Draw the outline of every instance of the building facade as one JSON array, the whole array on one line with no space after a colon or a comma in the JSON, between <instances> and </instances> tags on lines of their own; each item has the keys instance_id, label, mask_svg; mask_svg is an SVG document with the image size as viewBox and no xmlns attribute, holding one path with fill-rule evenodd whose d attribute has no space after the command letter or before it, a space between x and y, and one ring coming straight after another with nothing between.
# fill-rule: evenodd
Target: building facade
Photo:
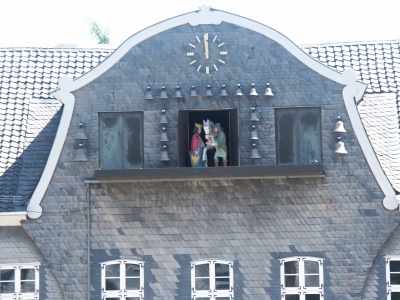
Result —
<instances>
[{"instance_id":1,"label":"building facade","mask_svg":"<svg viewBox=\"0 0 400 300\"><path fill-rule=\"evenodd\" d=\"M3 226L0 246L5 254L1 259L0 299L195 299L199 300L258 299L308 300L325 299L398 299L397 280L399 257L396 169L385 168L385 148L380 152L378 142L374 143L373 127L364 124L372 120L368 111L376 102L368 102L367 85L357 80L357 73L351 69L339 73L315 60L281 34L262 24L204 6L199 11L173 18L150 27L134 35L95 68L75 80L66 77L59 79L58 90L51 95L63 105L55 111L57 133L48 139L54 142L26 208L27 218L20 227ZM207 156L208 167L191 168L191 143L196 125L208 120L219 123L226 138L227 154L215 159L212 148ZM396 97L380 96L386 99L396 102Z\"/></svg>"}]
</instances>

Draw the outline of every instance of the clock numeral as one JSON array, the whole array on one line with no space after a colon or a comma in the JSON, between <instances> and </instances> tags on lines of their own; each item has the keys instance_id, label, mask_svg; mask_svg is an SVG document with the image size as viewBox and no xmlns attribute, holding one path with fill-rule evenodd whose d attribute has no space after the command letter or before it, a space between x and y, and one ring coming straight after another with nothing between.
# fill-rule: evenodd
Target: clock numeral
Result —
<instances>
[{"instance_id":1,"label":"clock numeral","mask_svg":"<svg viewBox=\"0 0 400 300\"><path fill-rule=\"evenodd\" d=\"M214 64L213 66L216 71L218 72L218 69L216 65Z\"/></svg>"},{"instance_id":2,"label":"clock numeral","mask_svg":"<svg viewBox=\"0 0 400 300\"><path fill-rule=\"evenodd\" d=\"M192 60L194 61L190 62L190 65L194 65L192 64L196 63L196 60Z\"/></svg>"},{"instance_id":3,"label":"clock numeral","mask_svg":"<svg viewBox=\"0 0 400 300\"><path fill-rule=\"evenodd\" d=\"M193 48L196 48L196 46L190 43L189 42L189 46Z\"/></svg>"},{"instance_id":4,"label":"clock numeral","mask_svg":"<svg viewBox=\"0 0 400 300\"><path fill-rule=\"evenodd\" d=\"M199 43L201 43L201 41L199 37L197 35L196 38Z\"/></svg>"},{"instance_id":5,"label":"clock numeral","mask_svg":"<svg viewBox=\"0 0 400 300\"><path fill-rule=\"evenodd\" d=\"M219 43L218 47L221 47L226 44L224 42L220 44Z\"/></svg>"},{"instance_id":6,"label":"clock numeral","mask_svg":"<svg viewBox=\"0 0 400 300\"><path fill-rule=\"evenodd\" d=\"M194 52L187 52L187 56L194 56Z\"/></svg>"},{"instance_id":7,"label":"clock numeral","mask_svg":"<svg viewBox=\"0 0 400 300\"><path fill-rule=\"evenodd\" d=\"M225 64L225 61L224 61L220 59L218 61L223 64Z\"/></svg>"},{"instance_id":8,"label":"clock numeral","mask_svg":"<svg viewBox=\"0 0 400 300\"><path fill-rule=\"evenodd\" d=\"M213 42L215 42L217 38L217 35L216 35L213 40Z\"/></svg>"},{"instance_id":9,"label":"clock numeral","mask_svg":"<svg viewBox=\"0 0 400 300\"><path fill-rule=\"evenodd\" d=\"M229 53L226 51L220 51L220 55L226 55Z\"/></svg>"},{"instance_id":10,"label":"clock numeral","mask_svg":"<svg viewBox=\"0 0 400 300\"><path fill-rule=\"evenodd\" d=\"M209 66L207 66L206 69L206 74L210 74L209 73L210 69L209 71Z\"/></svg>"},{"instance_id":11,"label":"clock numeral","mask_svg":"<svg viewBox=\"0 0 400 300\"><path fill-rule=\"evenodd\" d=\"M197 72L199 72L202 66L200 64L197 69Z\"/></svg>"}]
</instances>

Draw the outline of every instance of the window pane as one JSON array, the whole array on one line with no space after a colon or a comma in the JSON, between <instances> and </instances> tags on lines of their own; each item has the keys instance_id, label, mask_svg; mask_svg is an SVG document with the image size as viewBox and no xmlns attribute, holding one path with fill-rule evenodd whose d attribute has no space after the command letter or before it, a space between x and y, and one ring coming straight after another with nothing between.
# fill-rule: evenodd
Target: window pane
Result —
<instances>
[{"instance_id":1,"label":"window pane","mask_svg":"<svg viewBox=\"0 0 400 300\"><path fill-rule=\"evenodd\" d=\"M15 287L14 282L0 282L0 293L14 293L15 291Z\"/></svg>"},{"instance_id":2,"label":"window pane","mask_svg":"<svg viewBox=\"0 0 400 300\"><path fill-rule=\"evenodd\" d=\"M285 295L285 300L300 300L300 296L299 294L296 294L292 295Z\"/></svg>"},{"instance_id":3,"label":"window pane","mask_svg":"<svg viewBox=\"0 0 400 300\"><path fill-rule=\"evenodd\" d=\"M299 164L308 164L310 160L316 160L321 163L321 138L320 125L319 108L305 108L303 109L299 109L299 123L298 121L299 129Z\"/></svg>"},{"instance_id":4,"label":"window pane","mask_svg":"<svg viewBox=\"0 0 400 300\"><path fill-rule=\"evenodd\" d=\"M299 276L297 275L288 275L290 276L285 276L285 287L299 287Z\"/></svg>"},{"instance_id":5,"label":"window pane","mask_svg":"<svg viewBox=\"0 0 400 300\"><path fill-rule=\"evenodd\" d=\"M319 274L319 263L316 261L306 261L308 260L304 261L305 273L306 274Z\"/></svg>"},{"instance_id":6,"label":"window pane","mask_svg":"<svg viewBox=\"0 0 400 300\"><path fill-rule=\"evenodd\" d=\"M308 287L319 287L319 275L305 275L305 286Z\"/></svg>"},{"instance_id":7,"label":"window pane","mask_svg":"<svg viewBox=\"0 0 400 300\"><path fill-rule=\"evenodd\" d=\"M15 280L15 270L13 269L2 269L4 270L0 270L0 281L3 281L7 280L7 281L11 280Z\"/></svg>"},{"instance_id":8,"label":"window pane","mask_svg":"<svg viewBox=\"0 0 400 300\"><path fill-rule=\"evenodd\" d=\"M21 280L35 280L35 269L21 269Z\"/></svg>"},{"instance_id":9,"label":"window pane","mask_svg":"<svg viewBox=\"0 0 400 300\"><path fill-rule=\"evenodd\" d=\"M122 169L122 156L121 151L122 143L121 128L121 124L120 113L99 113L99 119L100 149L100 153L101 169Z\"/></svg>"},{"instance_id":10,"label":"window pane","mask_svg":"<svg viewBox=\"0 0 400 300\"><path fill-rule=\"evenodd\" d=\"M400 272L400 261L390 261L390 272Z\"/></svg>"},{"instance_id":11,"label":"window pane","mask_svg":"<svg viewBox=\"0 0 400 300\"><path fill-rule=\"evenodd\" d=\"M123 168L142 168L142 133L143 132L142 125L142 113L140 112L130 113L122 113L122 160Z\"/></svg>"},{"instance_id":12,"label":"window pane","mask_svg":"<svg viewBox=\"0 0 400 300\"><path fill-rule=\"evenodd\" d=\"M126 281L126 289L129 290L140 290L140 279L138 278L127 278Z\"/></svg>"},{"instance_id":13,"label":"window pane","mask_svg":"<svg viewBox=\"0 0 400 300\"><path fill-rule=\"evenodd\" d=\"M140 300L140 297L127 297L126 300Z\"/></svg>"},{"instance_id":14,"label":"window pane","mask_svg":"<svg viewBox=\"0 0 400 300\"><path fill-rule=\"evenodd\" d=\"M107 265L105 266L106 270L106 277L120 277L120 265L118 264L115 264L111 265Z\"/></svg>"},{"instance_id":15,"label":"window pane","mask_svg":"<svg viewBox=\"0 0 400 300\"><path fill-rule=\"evenodd\" d=\"M112 298L108 297L104 299L107 300L121 300L121 298L117 297L110 297Z\"/></svg>"},{"instance_id":16,"label":"window pane","mask_svg":"<svg viewBox=\"0 0 400 300\"><path fill-rule=\"evenodd\" d=\"M400 285L400 274L392 274L394 273L390 274L390 284L393 285Z\"/></svg>"},{"instance_id":17,"label":"window pane","mask_svg":"<svg viewBox=\"0 0 400 300\"><path fill-rule=\"evenodd\" d=\"M140 265L136 264L126 264L126 276L129 277L140 277Z\"/></svg>"},{"instance_id":18,"label":"window pane","mask_svg":"<svg viewBox=\"0 0 400 300\"><path fill-rule=\"evenodd\" d=\"M230 289L229 282L229 278L216 278L216 290L228 290Z\"/></svg>"},{"instance_id":19,"label":"window pane","mask_svg":"<svg viewBox=\"0 0 400 300\"><path fill-rule=\"evenodd\" d=\"M227 264L215 264L215 276L218 277L228 276L229 278L229 265Z\"/></svg>"},{"instance_id":20,"label":"window pane","mask_svg":"<svg viewBox=\"0 0 400 300\"><path fill-rule=\"evenodd\" d=\"M278 130L277 135L278 143L277 141L278 151L278 162L281 164L293 164L298 160L295 156L297 151L296 148L297 143L296 139L295 128L295 114L294 110L277 110L277 124Z\"/></svg>"},{"instance_id":21,"label":"window pane","mask_svg":"<svg viewBox=\"0 0 400 300\"><path fill-rule=\"evenodd\" d=\"M297 261L289 261L284 263L284 273L287 274L298 274L299 272L299 261L295 260Z\"/></svg>"},{"instance_id":22,"label":"window pane","mask_svg":"<svg viewBox=\"0 0 400 300\"><path fill-rule=\"evenodd\" d=\"M21 284L21 292L24 293L34 293L35 291L35 282L33 281L22 281Z\"/></svg>"},{"instance_id":23,"label":"window pane","mask_svg":"<svg viewBox=\"0 0 400 300\"><path fill-rule=\"evenodd\" d=\"M195 281L196 282L195 287L196 290L210 290L209 278L196 278Z\"/></svg>"},{"instance_id":24,"label":"window pane","mask_svg":"<svg viewBox=\"0 0 400 300\"><path fill-rule=\"evenodd\" d=\"M209 265L208 263L206 264L196 265L195 268L195 277L209 277Z\"/></svg>"},{"instance_id":25,"label":"window pane","mask_svg":"<svg viewBox=\"0 0 400 300\"><path fill-rule=\"evenodd\" d=\"M391 300L400 300L400 292L392 292L391 295Z\"/></svg>"},{"instance_id":26,"label":"window pane","mask_svg":"<svg viewBox=\"0 0 400 300\"><path fill-rule=\"evenodd\" d=\"M320 294L306 294L305 296L305 300L320 300Z\"/></svg>"},{"instance_id":27,"label":"window pane","mask_svg":"<svg viewBox=\"0 0 400 300\"><path fill-rule=\"evenodd\" d=\"M120 290L120 279L118 278L116 279L106 279L106 290L110 291L111 290Z\"/></svg>"}]
</instances>

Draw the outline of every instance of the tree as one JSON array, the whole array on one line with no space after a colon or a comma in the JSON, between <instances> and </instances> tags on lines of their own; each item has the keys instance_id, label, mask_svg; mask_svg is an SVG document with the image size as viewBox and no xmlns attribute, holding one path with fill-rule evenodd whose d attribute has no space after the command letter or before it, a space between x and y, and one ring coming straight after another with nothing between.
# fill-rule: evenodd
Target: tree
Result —
<instances>
[{"instance_id":1,"label":"tree","mask_svg":"<svg viewBox=\"0 0 400 300\"><path fill-rule=\"evenodd\" d=\"M96 21L92 20L88 20L88 24L90 29L90 33L93 38L97 40L98 44L110 44L110 40L109 35L110 34L109 29L108 27L104 28L104 29L100 27L100 26Z\"/></svg>"}]
</instances>

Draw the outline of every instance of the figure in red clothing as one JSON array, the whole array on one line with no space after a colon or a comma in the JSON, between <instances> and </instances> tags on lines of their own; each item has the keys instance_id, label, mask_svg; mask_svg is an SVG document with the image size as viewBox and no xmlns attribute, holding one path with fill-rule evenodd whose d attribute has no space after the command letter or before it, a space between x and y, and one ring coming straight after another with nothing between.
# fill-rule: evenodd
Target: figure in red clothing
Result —
<instances>
[{"instance_id":1,"label":"figure in red clothing","mask_svg":"<svg viewBox=\"0 0 400 300\"><path fill-rule=\"evenodd\" d=\"M205 146L202 139L200 135L202 130L202 124L195 123L195 126L193 130L193 135L191 141L190 152L190 156L191 166L194 167L203 167L202 157L202 153L203 149Z\"/></svg>"}]
</instances>

